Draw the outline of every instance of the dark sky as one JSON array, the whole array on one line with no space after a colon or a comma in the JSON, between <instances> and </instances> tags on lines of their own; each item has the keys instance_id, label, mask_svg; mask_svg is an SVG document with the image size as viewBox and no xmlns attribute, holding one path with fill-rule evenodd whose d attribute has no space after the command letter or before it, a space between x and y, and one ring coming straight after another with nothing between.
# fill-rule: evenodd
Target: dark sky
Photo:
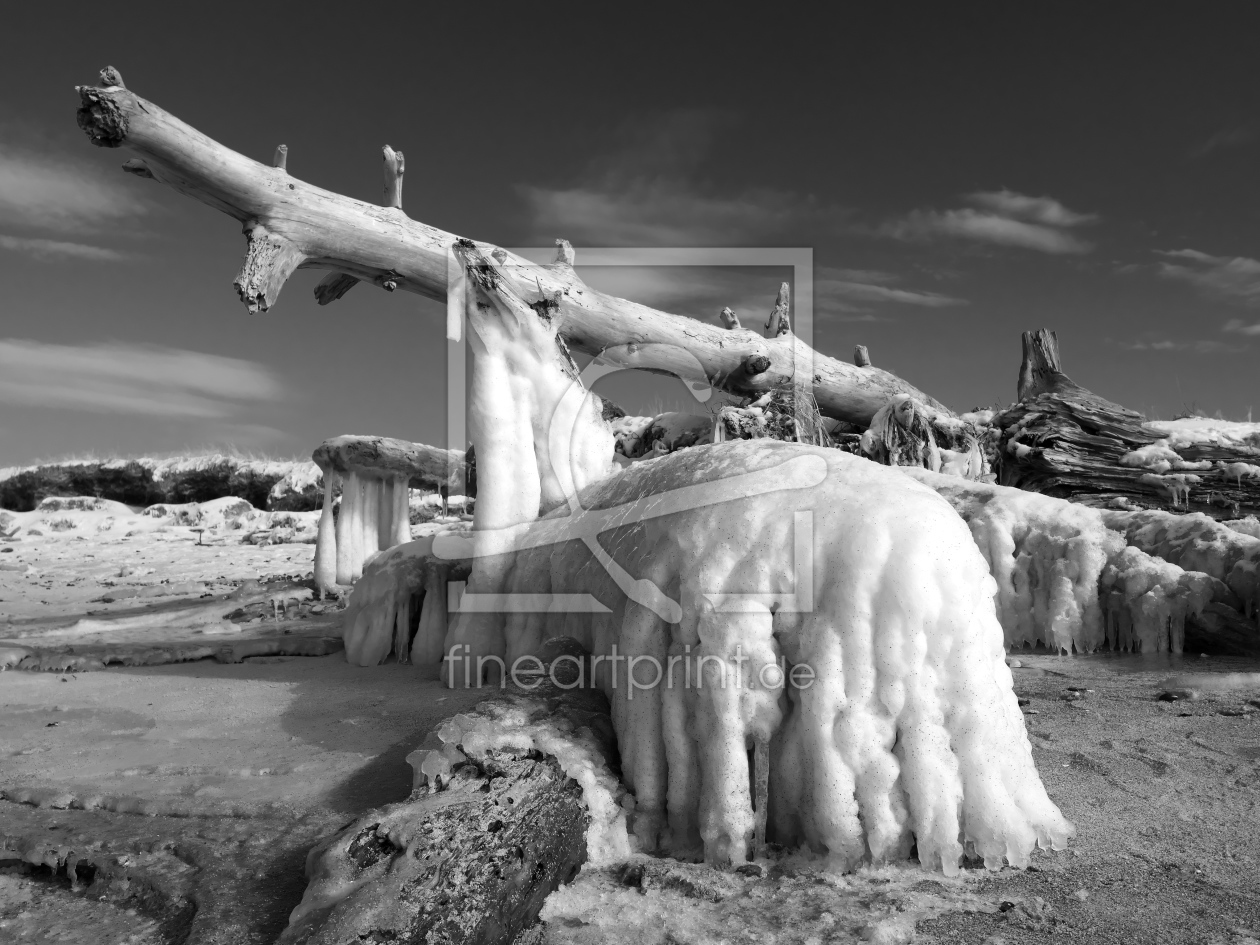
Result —
<instances>
[{"instance_id":1,"label":"dark sky","mask_svg":"<svg viewBox=\"0 0 1260 945\"><path fill-rule=\"evenodd\" d=\"M876 14L845 4L829 15L775 4L748 18L734 8L626 7L604 17L581 5L337 4L104 6L37 4L6 14L0 133L0 466L66 455L159 453L221 444L270 455L300 455L331 434L374 433L440 443L444 435L443 312L436 304L363 286L324 309L310 295L320 272L298 272L269 314L248 316L231 287L245 243L231 218L117 169L128 153L93 148L75 125L75 84L93 84L104 64L117 66L129 87L228 146L263 161L284 141L292 175L359 198L379 200L381 144L407 153L405 207L411 216L450 231L511 246L549 245L558 236L583 246L813 247L815 266L815 347L842 358L866 343L874 361L960 410L1013 399L1022 329L1056 328L1069 375L1105 396L1163 419L1189 408L1242 420L1257 406L1253 362L1260 345L1260 108L1260 18L1248 4L1046 4L881 4ZM763 323L782 273L774 270L588 270L591 284L673 311L710 319L729 304L749 323ZM682 403L675 381L614 385L632 412Z\"/></svg>"}]
</instances>

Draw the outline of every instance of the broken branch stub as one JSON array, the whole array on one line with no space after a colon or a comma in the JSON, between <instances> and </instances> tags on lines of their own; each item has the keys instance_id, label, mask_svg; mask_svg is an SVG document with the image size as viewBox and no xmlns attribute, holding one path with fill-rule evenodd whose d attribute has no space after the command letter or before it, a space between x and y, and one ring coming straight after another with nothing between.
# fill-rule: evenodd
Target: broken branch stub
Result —
<instances>
[{"instance_id":1,"label":"broken branch stub","mask_svg":"<svg viewBox=\"0 0 1260 945\"><path fill-rule=\"evenodd\" d=\"M301 250L285 237L270 232L259 222L246 230L248 245L245 261L234 283L238 294L251 313L265 312L273 305L282 287L292 273L306 260Z\"/></svg>"},{"instance_id":2,"label":"broken branch stub","mask_svg":"<svg viewBox=\"0 0 1260 945\"><path fill-rule=\"evenodd\" d=\"M387 143L383 148L384 180L384 206L395 209L402 210L402 190L404 170L404 154L400 151L394 151Z\"/></svg>"},{"instance_id":3,"label":"broken branch stub","mask_svg":"<svg viewBox=\"0 0 1260 945\"><path fill-rule=\"evenodd\" d=\"M773 338L790 333L790 291L788 283L783 282L777 295L775 304L765 327L766 337Z\"/></svg>"}]
</instances>

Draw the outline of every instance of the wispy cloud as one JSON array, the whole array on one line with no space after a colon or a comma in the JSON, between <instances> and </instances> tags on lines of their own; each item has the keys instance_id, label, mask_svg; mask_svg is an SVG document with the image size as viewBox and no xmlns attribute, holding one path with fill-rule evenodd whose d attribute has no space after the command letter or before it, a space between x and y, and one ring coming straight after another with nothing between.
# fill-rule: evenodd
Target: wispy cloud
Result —
<instances>
[{"instance_id":1,"label":"wispy cloud","mask_svg":"<svg viewBox=\"0 0 1260 945\"><path fill-rule=\"evenodd\" d=\"M578 273L586 283L606 293L676 314L716 323L721 309L730 307L739 315L745 327L758 328L764 323L773 307L779 285L791 279L791 270L787 268L692 266L678 267L630 266L582 267L580 254Z\"/></svg>"},{"instance_id":2,"label":"wispy cloud","mask_svg":"<svg viewBox=\"0 0 1260 945\"><path fill-rule=\"evenodd\" d=\"M1252 336L1260 335L1260 322L1248 324L1241 319L1235 318L1227 321L1222 330L1226 332Z\"/></svg>"},{"instance_id":3,"label":"wispy cloud","mask_svg":"<svg viewBox=\"0 0 1260 945\"><path fill-rule=\"evenodd\" d=\"M775 267L661 267L639 266L581 267L579 255L579 273L589 285L607 293L667 311L715 323L723 307L731 307L746 328L761 330L771 312L780 283L791 279L791 269ZM814 277L813 314L816 318L838 321L867 322L881 320L887 313L906 306L937 310L970 304L964 299L905 286L901 276L883 271L819 267ZM793 312L799 315L798 303L794 295Z\"/></svg>"},{"instance_id":4,"label":"wispy cloud","mask_svg":"<svg viewBox=\"0 0 1260 945\"><path fill-rule=\"evenodd\" d=\"M1071 232L1072 228L1098 221L1097 215L1075 212L1049 196L1033 197L1005 189L998 191L972 193L964 199L973 206L941 211L920 209L913 211L903 218L887 222L878 230L881 234L903 240L920 240L940 238L954 238L1022 248L1052 254L1083 254L1093 249L1092 244Z\"/></svg>"},{"instance_id":5,"label":"wispy cloud","mask_svg":"<svg viewBox=\"0 0 1260 945\"><path fill-rule=\"evenodd\" d=\"M870 305L905 305L935 309L966 305L967 300L933 292L900 287L895 284L901 280L894 274L872 270L857 270L822 267L815 277L815 308L820 315L843 321L872 321L878 319Z\"/></svg>"},{"instance_id":6,"label":"wispy cloud","mask_svg":"<svg viewBox=\"0 0 1260 945\"><path fill-rule=\"evenodd\" d=\"M1238 346L1215 340L1182 340L1160 339L1158 340L1141 340L1129 342L1120 342L1120 347L1132 351L1177 352L1187 352L1199 354L1230 353L1238 353L1245 349Z\"/></svg>"},{"instance_id":7,"label":"wispy cloud","mask_svg":"<svg viewBox=\"0 0 1260 945\"><path fill-rule=\"evenodd\" d=\"M1007 218L1024 220L1041 225L1055 227L1073 227L1095 222L1099 217L1095 214L1086 214L1073 211L1051 197L1032 197L1006 189L1000 191L975 193L968 196L969 201L982 208Z\"/></svg>"},{"instance_id":8,"label":"wispy cloud","mask_svg":"<svg viewBox=\"0 0 1260 945\"><path fill-rule=\"evenodd\" d=\"M1214 256L1191 249L1156 252L1175 262L1159 262L1158 271L1161 276L1188 282L1209 296L1253 307L1260 307L1260 261L1246 257L1228 257Z\"/></svg>"},{"instance_id":9,"label":"wispy cloud","mask_svg":"<svg viewBox=\"0 0 1260 945\"><path fill-rule=\"evenodd\" d=\"M681 109L647 119L628 120L614 131L608 154L591 162L576 185L558 188L522 184L518 189L528 205L537 239L564 237L577 244L618 246L729 245L796 231L815 225L834 226L848 217L844 210L789 191L760 187L724 188L707 179L703 168L730 116L718 111Z\"/></svg>"},{"instance_id":10,"label":"wispy cloud","mask_svg":"<svg viewBox=\"0 0 1260 945\"><path fill-rule=\"evenodd\" d=\"M72 160L56 154L20 150L0 145L0 224L36 228L66 233L93 232L144 216L149 206L135 193L125 174L107 175L97 166Z\"/></svg>"},{"instance_id":11,"label":"wispy cloud","mask_svg":"<svg viewBox=\"0 0 1260 945\"><path fill-rule=\"evenodd\" d=\"M1243 125L1217 132L1191 151L1191 157L1204 157L1216 151L1244 144L1252 140L1256 135L1255 131L1250 127Z\"/></svg>"},{"instance_id":12,"label":"wispy cloud","mask_svg":"<svg viewBox=\"0 0 1260 945\"><path fill-rule=\"evenodd\" d=\"M122 261L132 258L130 254L87 244L36 238L17 237L0 234L0 249L24 253L29 255L40 261L55 261L67 258L71 258L88 261Z\"/></svg>"},{"instance_id":13,"label":"wispy cloud","mask_svg":"<svg viewBox=\"0 0 1260 945\"><path fill-rule=\"evenodd\" d=\"M281 385L265 367L254 362L181 349L117 343L82 345L59 345L19 339L0 339L0 403L163 417L224 419L246 404L274 400L282 395Z\"/></svg>"}]
</instances>

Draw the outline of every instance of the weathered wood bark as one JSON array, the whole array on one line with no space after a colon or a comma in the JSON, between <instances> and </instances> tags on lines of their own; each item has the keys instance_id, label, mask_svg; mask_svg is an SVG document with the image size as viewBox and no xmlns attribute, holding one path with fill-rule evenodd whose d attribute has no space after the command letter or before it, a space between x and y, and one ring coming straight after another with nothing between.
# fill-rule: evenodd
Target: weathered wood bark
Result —
<instances>
[{"instance_id":1,"label":"weathered wood bark","mask_svg":"<svg viewBox=\"0 0 1260 945\"><path fill-rule=\"evenodd\" d=\"M384 173L384 206L402 210L402 188L405 164L403 153L394 151L388 144L383 147Z\"/></svg>"},{"instance_id":2,"label":"weathered wood bark","mask_svg":"<svg viewBox=\"0 0 1260 945\"><path fill-rule=\"evenodd\" d=\"M447 294L447 256L457 236L408 218L400 208L375 206L315 187L228 149L123 86L112 69L101 87L80 87L79 123L95 145L128 148L141 158L132 169L239 219L250 243L246 263L235 284L249 311L265 311L273 306L286 278L298 268L332 269L339 274L316 290L321 303L337 299L354 284L343 277L444 300ZM860 368L814 352L790 331L766 339L747 329L728 330L606 295L585 285L572 269L572 252L563 250L555 263L543 268L483 242L477 247L503 261L517 295L528 300L559 296L560 333L572 349L605 356L618 363L706 383L742 396L757 395L792 383L800 365L813 364L803 383L812 390L823 415L864 425L892 396L903 393L948 414L947 408L895 375L872 367ZM767 361L765 369L749 371L749 360Z\"/></svg>"},{"instance_id":3,"label":"weathered wood bark","mask_svg":"<svg viewBox=\"0 0 1260 945\"><path fill-rule=\"evenodd\" d=\"M1162 440L1162 435L1144 427L1144 415L1114 403L1078 385L1062 372L1056 333L1043 329L1023 334L1023 356L1019 376L1019 402L993 419L1000 432L998 445L1000 483L1100 507L1124 509L1153 508L1181 512L1202 512L1220 520L1260 513L1260 479L1235 480L1211 465L1217 462L1260 463L1260 451L1228 450L1206 444L1177 449L1180 460L1162 474L1125 455Z\"/></svg>"},{"instance_id":4,"label":"weathered wood bark","mask_svg":"<svg viewBox=\"0 0 1260 945\"><path fill-rule=\"evenodd\" d=\"M536 922L546 896L577 873L587 856L586 831L590 822L578 784L564 774L555 758L520 748L481 752L474 760L455 750L434 790L419 786L408 801L365 814L314 850L307 864L311 888L279 942L283 945L339 945L344 942L445 943L507 944ZM546 682L525 696L536 712L566 732L587 728L597 735L610 768L617 771L615 743L606 698L591 689L562 690ZM498 698L477 708L475 715L493 714ZM513 689L506 699L519 699L522 691Z\"/></svg>"},{"instance_id":5,"label":"weathered wood bark","mask_svg":"<svg viewBox=\"0 0 1260 945\"><path fill-rule=\"evenodd\" d=\"M1023 355L1018 382L1017 395L1020 401L1027 400L1040 394L1054 390L1056 383L1074 386L1062 373L1056 332L1044 329L1028 332L1022 334Z\"/></svg>"},{"instance_id":6,"label":"weathered wood bark","mask_svg":"<svg viewBox=\"0 0 1260 945\"><path fill-rule=\"evenodd\" d=\"M464 453L387 437L365 436L339 436L324 441L312 454L312 460L323 470L332 470L342 475L352 472L370 472L380 477L409 476L410 487L436 490L445 487L457 494L462 494L464 485Z\"/></svg>"}]
</instances>

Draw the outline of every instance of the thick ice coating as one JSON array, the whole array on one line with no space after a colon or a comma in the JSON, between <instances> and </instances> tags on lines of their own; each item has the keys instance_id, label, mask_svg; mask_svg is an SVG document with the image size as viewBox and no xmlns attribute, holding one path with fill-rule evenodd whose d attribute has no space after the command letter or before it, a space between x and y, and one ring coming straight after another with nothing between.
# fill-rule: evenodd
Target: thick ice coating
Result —
<instances>
[{"instance_id":1,"label":"thick ice coating","mask_svg":"<svg viewBox=\"0 0 1260 945\"><path fill-rule=\"evenodd\" d=\"M1086 653L1101 649L1135 652L1182 652L1187 616L1200 614L1212 600L1233 604L1231 593L1199 559L1182 561L1155 542L1129 547L1113 521L1123 527L1125 513L1109 513L1048 496L1007 487L972 482L902 466L898 471L927 485L945 497L966 522L997 583L997 609L1008 647L1043 645L1057 651ZM1196 517L1143 512L1174 521ZM1220 532L1235 535L1239 542L1254 541L1220 526Z\"/></svg>"},{"instance_id":2,"label":"thick ice coating","mask_svg":"<svg viewBox=\"0 0 1260 945\"><path fill-rule=\"evenodd\" d=\"M1201 572L1226 584L1240 602L1240 607L1247 617L1260 619L1260 540L1226 523L1218 522L1201 513L1177 515L1155 510L1135 512L1103 511L1101 516L1108 527L1123 535L1128 543L1187 571Z\"/></svg>"},{"instance_id":3,"label":"thick ice coating","mask_svg":"<svg viewBox=\"0 0 1260 945\"><path fill-rule=\"evenodd\" d=\"M349 597L343 621L343 638L347 661L362 666L379 665L393 652L399 663L411 662L433 666L440 662L448 626L447 582L455 568L432 557L432 538L424 538L393 547L377 555L370 563ZM466 575L466 569L458 568L458 577Z\"/></svg>"},{"instance_id":4,"label":"thick ice coating","mask_svg":"<svg viewBox=\"0 0 1260 945\"><path fill-rule=\"evenodd\" d=\"M749 757L764 742L769 755L768 839L823 851L840 867L907 856L914 840L921 862L953 873L968 845L992 867L1025 864L1035 845L1063 847L1072 830L1040 785L1015 697L993 601L995 584L964 523L940 497L896 471L834 450L760 440L697 447L631 468L582 492L580 516L549 515L531 530L606 528L598 540L612 561L636 581L648 580L681 606L681 620L672 623L627 593L581 540L569 540L519 553L506 567L503 586L509 592L592 593L610 614L514 614L453 627L446 646L467 646L470 659L527 655L553 635L573 636L601 657L595 677L611 698L625 780L636 796L635 832L643 843L681 853L701 849L713 863L740 862L746 857L757 821Z\"/></svg>"}]
</instances>

